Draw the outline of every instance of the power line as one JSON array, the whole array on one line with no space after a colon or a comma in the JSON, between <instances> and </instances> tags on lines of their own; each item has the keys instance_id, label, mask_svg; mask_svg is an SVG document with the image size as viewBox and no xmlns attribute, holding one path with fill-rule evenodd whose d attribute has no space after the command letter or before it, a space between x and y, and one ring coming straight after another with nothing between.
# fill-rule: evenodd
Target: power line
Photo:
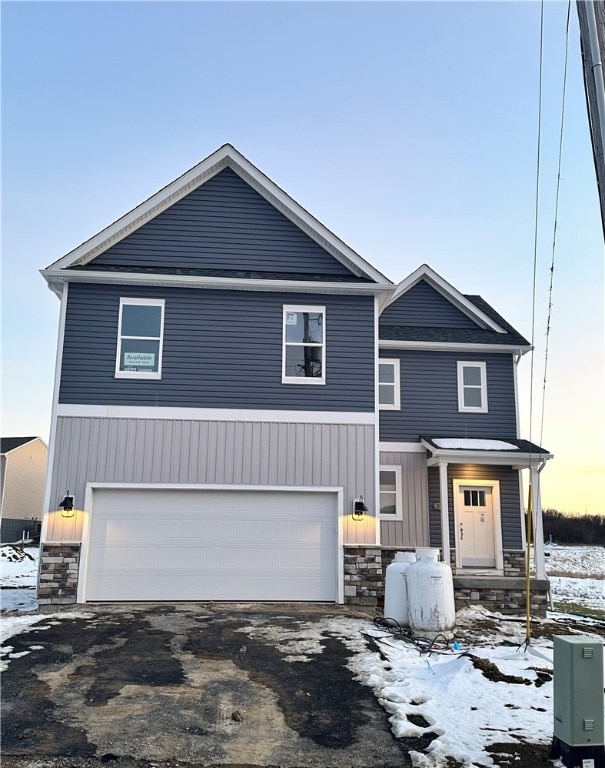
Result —
<instances>
[{"instance_id":1,"label":"power line","mask_svg":"<svg viewBox=\"0 0 605 768\"><path fill-rule=\"evenodd\" d=\"M540 440L538 444L542 445L544 422L548 363L549 345L549 339L551 326L553 285L555 266L556 242L558 223L559 197L561 177L562 153L564 126L568 61L569 35L571 0L568 0L564 66L559 146L557 179L556 190L551 264L550 269L550 278L548 296L548 310L546 328L546 333L542 404L540 428Z\"/></svg>"}]
</instances>

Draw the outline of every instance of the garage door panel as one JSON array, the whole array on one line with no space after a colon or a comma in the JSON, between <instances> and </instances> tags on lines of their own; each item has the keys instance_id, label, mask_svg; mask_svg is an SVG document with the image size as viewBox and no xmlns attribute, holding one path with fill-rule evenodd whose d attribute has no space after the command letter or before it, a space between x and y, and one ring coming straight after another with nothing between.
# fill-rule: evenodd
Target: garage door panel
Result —
<instances>
[{"instance_id":1,"label":"garage door panel","mask_svg":"<svg viewBox=\"0 0 605 768\"><path fill-rule=\"evenodd\" d=\"M94 491L87 564L86 600L335 600L337 596L337 498L335 493L299 492L101 489Z\"/></svg>"}]
</instances>

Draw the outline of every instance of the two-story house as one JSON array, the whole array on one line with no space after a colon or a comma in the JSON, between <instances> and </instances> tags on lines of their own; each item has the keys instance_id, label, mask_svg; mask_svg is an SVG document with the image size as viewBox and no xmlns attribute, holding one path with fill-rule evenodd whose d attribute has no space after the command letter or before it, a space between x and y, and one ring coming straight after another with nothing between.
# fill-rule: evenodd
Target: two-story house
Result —
<instances>
[{"instance_id":1,"label":"two-story house","mask_svg":"<svg viewBox=\"0 0 605 768\"><path fill-rule=\"evenodd\" d=\"M224 146L126 215L41 272L61 303L39 590L40 602L147 600L305 600L375 604L383 588L384 565L395 549L432 545L455 567L459 600L490 602L495 588L513 593L523 572L523 508L519 469L532 468L539 514L539 471L548 453L519 439L516 396L516 363L530 345L478 296L463 296L425 265L396 286L306 211L230 145ZM535 581L536 594L546 585Z\"/></svg>"}]
</instances>

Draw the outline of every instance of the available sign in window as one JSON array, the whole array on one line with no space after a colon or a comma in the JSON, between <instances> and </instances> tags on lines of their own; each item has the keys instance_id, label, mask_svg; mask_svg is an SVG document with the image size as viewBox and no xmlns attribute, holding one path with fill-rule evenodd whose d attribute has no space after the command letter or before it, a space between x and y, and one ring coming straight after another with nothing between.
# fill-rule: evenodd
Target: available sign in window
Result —
<instances>
[{"instance_id":1,"label":"available sign in window","mask_svg":"<svg viewBox=\"0 0 605 768\"><path fill-rule=\"evenodd\" d=\"M161 366L161 357L164 304L163 300L122 299L120 310L120 328L117 376L141 375L147 375L154 378L159 378Z\"/></svg>"}]
</instances>

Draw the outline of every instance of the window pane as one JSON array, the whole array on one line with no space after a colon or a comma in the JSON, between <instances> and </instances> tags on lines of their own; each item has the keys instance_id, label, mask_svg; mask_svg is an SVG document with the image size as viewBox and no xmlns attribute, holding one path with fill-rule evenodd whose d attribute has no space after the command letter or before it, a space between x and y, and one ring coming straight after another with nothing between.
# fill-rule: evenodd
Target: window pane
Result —
<instances>
[{"instance_id":1,"label":"window pane","mask_svg":"<svg viewBox=\"0 0 605 768\"><path fill-rule=\"evenodd\" d=\"M286 346L286 354L285 375L288 377L322 377L322 347L290 346Z\"/></svg>"},{"instance_id":2,"label":"window pane","mask_svg":"<svg viewBox=\"0 0 605 768\"><path fill-rule=\"evenodd\" d=\"M464 390L464 405L467 407L482 407L481 389L479 388L466 387Z\"/></svg>"},{"instance_id":3,"label":"window pane","mask_svg":"<svg viewBox=\"0 0 605 768\"><path fill-rule=\"evenodd\" d=\"M284 320L286 331L286 342L297 343L323 343L323 313L319 312L291 312L285 311Z\"/></svg>"},{"instance_id":4,"label":"window pane","mask_svg":"<svg viewBox=\"0 0 605 768\"><path fill-rule=\"evenodd\" d=\"M133 339L122 339L120 361L120 371L139 372L157 372L159 360L159 340Z\"/></svg>"},{"instance_id":5,"label":"window pane","mask_svg":"<svg viewBox=\"0 0 605 768\"><path fill-rule=\"evenodd\" d=\"M397 511L396 506L396 493L387 492L380 492L380 515L396 515Z\"/></svg>"},{"instance_id":6,"label":"window pane","mask_svg":"<svg viewBox=\"0 0 605 768\"><path fill-rule=\"evenodd\" d=\"M395 401L395 390L393 384L379 384L379 405L394 405Z\"/></svg>"},{"instance_id":7,"label":"window pane","mask_svg":"<svg viewBox=\"0 0 605 768\"><path fill-rule=\"evenodd\" d=\"M478 494L478 505L481 506L485 506L485 491L479 491Z\"/></svg>"},{"instance_id":8,"label":"window pane","mask_svg":"<svg viewBox=\"0 0 605 768\"><path fill-rule=\"evenodd\" d=\"M481 386L481 368L474 366L463 366L463 384L468 385Z\"/></svg>"},{"instance_id":9,"label":"window pane","mask_svg":"<svg viewBox=\"0 0 605 768\"><path fill-rule=\"evenodd\" d=\"M380 470L380 490L394 490L396 485L396 472L392 470Z\"/></svg>"},{"instance_id":10,"label":"window pane","mask_svg":"<svg viewBox=\"0 0 605 768\"><path fill-rule=\"evenodd\" d=\"M465 490L464 493L464 505L468 507L469 506L471 506L471 491L469 490Z\"/></svg>"},{"instance_id":11,"label":"window pane","mask_svg":"<svg viewBox=\"0 0 605 768\"><path fill-rule=\"evenodd\" d=\"M158 337L159 339L161 328L161 306L133 305L124 304L122 307L122 326L121 331L122 335L131 336Z\"/></svg>"},{"instance_id":12,"label":"window pane","mask_svg":"<svg viewBox=\"0 0 605 768\"><path fill-rule=\"evenodd\" d=\"M393 364L379 363L379 383L394 383L395 379L395 368Z\"/></svg>"}]
</instances>

